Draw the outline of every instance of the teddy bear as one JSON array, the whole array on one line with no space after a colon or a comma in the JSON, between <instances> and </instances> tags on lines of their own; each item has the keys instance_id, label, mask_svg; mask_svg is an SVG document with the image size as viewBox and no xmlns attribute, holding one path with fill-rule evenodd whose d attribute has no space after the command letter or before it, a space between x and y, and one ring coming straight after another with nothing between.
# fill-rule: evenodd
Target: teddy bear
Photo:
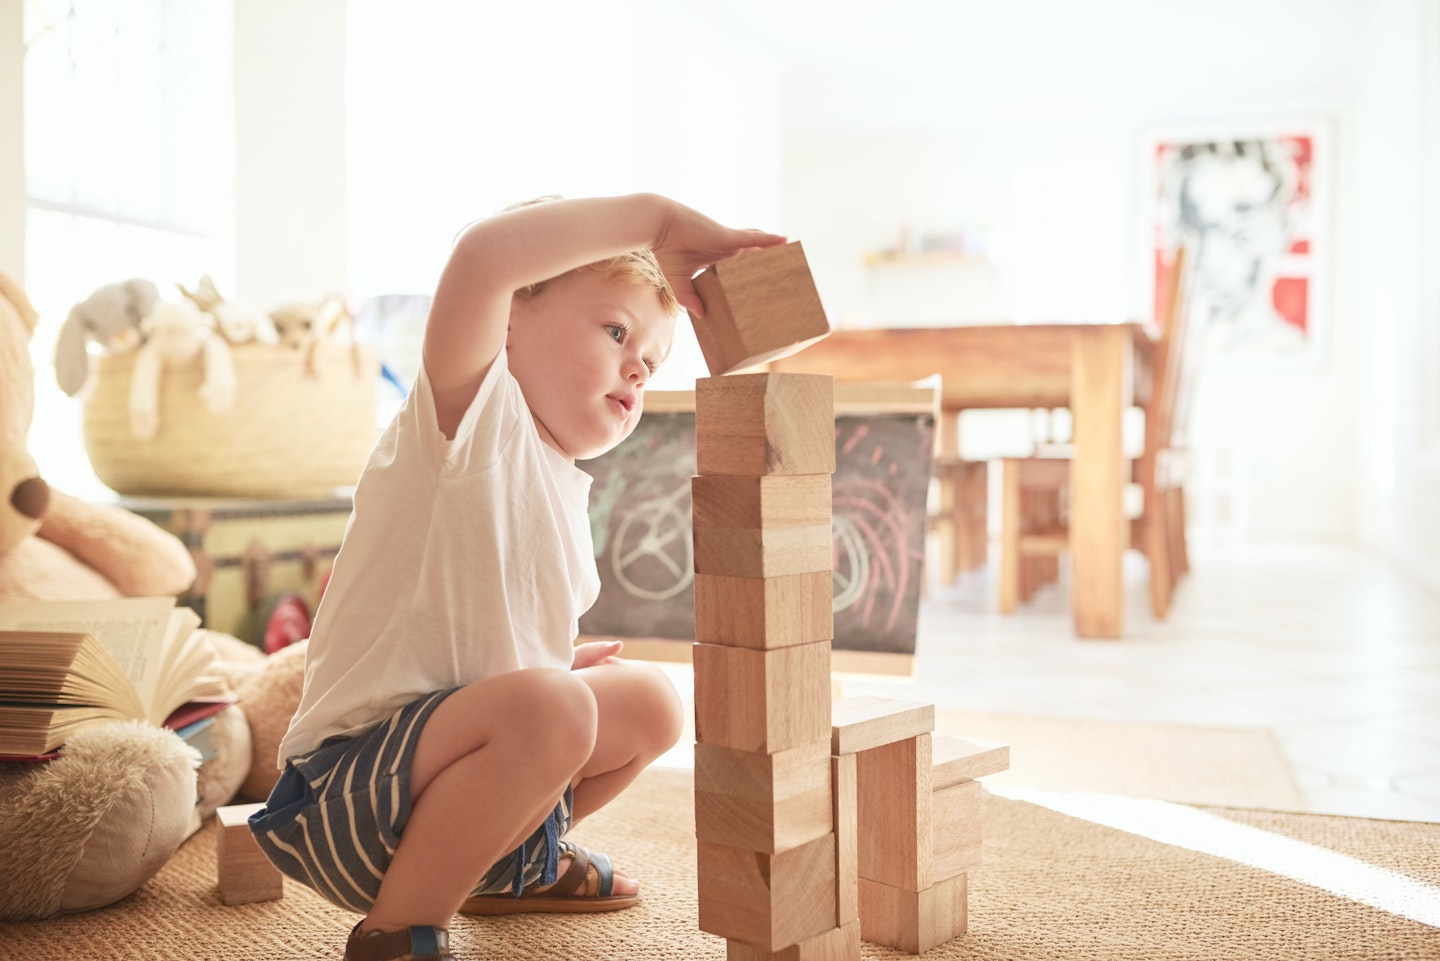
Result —
<instances>
[{"instance_id":1,"label":"teddy bear","mask_svg":"<svg viewBox=\"0 0 1440 961\"><path fill-rule=\"evenodd\" d=\"M56 373L59 386L68 396L76 396L86 387L90 377L89 343L95 342L108 353L121 354L137 349L144 339L139 324L153 309L160 297L155 283L143 278L132 279L101 286L72 308L61 328L56 349Z\"/></svg>"},{"instance_id":2,"label":"teddy bear","mask_svg":"<svg viewBox=\"0 0 1440 961\"><path fill-rule=\"evenodd\" d=\"M56 761L0 763L0 878L25 878L27 883L0 885L0 919L38 918L103 906L133 892L158 869L204 816L232 798L249 772L251 749L248 722L239 703L217 714L211 740L218 744L214 758L198 771L199 755L173 732L131 722L98 724L72 736ZM27 348L38 318L20 286L0 272L0 601L101 599L133 595L176 595L187 589L196 575L193 559L181 540L153 523L117 506L86 502L46 485L27 449L26 438L33 412L34 371Z\"/></svg>"}]
</instances>

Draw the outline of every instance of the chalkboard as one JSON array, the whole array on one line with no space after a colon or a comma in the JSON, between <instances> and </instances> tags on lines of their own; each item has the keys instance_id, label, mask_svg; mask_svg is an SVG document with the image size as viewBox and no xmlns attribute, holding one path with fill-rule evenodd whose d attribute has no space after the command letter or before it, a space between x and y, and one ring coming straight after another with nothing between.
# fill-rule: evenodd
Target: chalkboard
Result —
<instances>
[{"instance_id":1,"label":"chalkboard","mask_svg":"<svg viewBox=\"0 0 1440 961\"><path fill-rule=\"evenodd\" d=\"M926 504L933 446L934 414L928 413L836 414L837 468L832 480L832 508L835 650L914 654L927 525ZM694 414L689 411L647 412L630 438L604 456L578 464L593 476L590 518L602 587L597 603L580 621L581 634L690 641L694 638L693 558L690 481L696 470Z\"/></svg>"}]
</instances>

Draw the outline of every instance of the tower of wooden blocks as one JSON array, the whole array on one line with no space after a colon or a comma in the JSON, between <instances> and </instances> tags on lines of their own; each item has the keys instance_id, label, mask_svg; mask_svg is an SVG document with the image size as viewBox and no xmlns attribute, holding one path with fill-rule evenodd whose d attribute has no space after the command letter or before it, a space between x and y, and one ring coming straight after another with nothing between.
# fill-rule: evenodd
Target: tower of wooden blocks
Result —
<instances>
[{"instance_id":1,"label":"tower of wooden blocks","mask_svg":"<svg viewBox=\"0 0 1440 961\"><path fill-rule=\"evenodd\" d=\"M730 961L782 958L833 961L859 958L859 914L841 917L832 777L830 650L832 628L831 477L835 465L833 380L827 376L761 373L707 378L696 383L697 471L692 483L696 604L695 687L695 794L700 928L728 939Z\"/></svg>"},{"instance_id":2,"label":"tower of wooden blocks","mask_svg":"<svg viewBox=\"0 0 1440 961\"><path fill-rule=\"evenodd\" d=\"M796 350L828 332L802 252L795 243L723 261L694 280L707 312L695 325L712 377L696 381L696 475L692 481L695 588L695 806L700 929L727 938L727 961L860 961L860 937L918 953L965 931L967 920L967 872L979 861L981 788L976 778L1008 767L1008 747L933 736L934 707L870 697L831 703L832 578L831 475L835 469L834 386L831 376L781 373L723 374Z\"/></svg>"}]
</instances>

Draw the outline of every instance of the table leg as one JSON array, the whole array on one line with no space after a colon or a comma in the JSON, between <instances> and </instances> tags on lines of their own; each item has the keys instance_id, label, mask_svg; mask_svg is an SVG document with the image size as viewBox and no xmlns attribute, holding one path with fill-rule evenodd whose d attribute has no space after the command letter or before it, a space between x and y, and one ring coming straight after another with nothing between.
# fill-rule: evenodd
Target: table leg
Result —
<instances>
[{"instance_id":1,"label":"table leg","mask_svg":"<svg viewBox=\"0 0 1440 961\"><path fill-rule=\"evenodd\" d=\"M1077 636L1119 639L1123 632L1123 555L1129 540L1122 504L1127 467L1122 442L1123 413L1132 403L1131 331L1124 326L1079 329L1074 339L1072 397L1075 449L1072 471L1070 542L1073 570L1073 609Z\"/></svg>"}]
</instances>

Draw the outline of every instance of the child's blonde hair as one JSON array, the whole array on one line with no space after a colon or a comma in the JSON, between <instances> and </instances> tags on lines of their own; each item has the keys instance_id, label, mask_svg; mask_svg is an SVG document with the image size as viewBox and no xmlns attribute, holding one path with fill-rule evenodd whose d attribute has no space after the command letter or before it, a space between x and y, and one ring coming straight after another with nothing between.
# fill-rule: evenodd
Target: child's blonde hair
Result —
<instances>
[{"instance_id":1,"label":"child's blonde hair","mask_svg":"<svg viewBox=\"0 0 1440 961\"><path fill-rule=\"evenodd\" d=\"M681 314L681 308L653 252L648 249L641 249L582 266L564 274L517 289L514 296L528 300L540 295L554 281L570 273L585 271L600 271L618 282L633 286L645 287L655 291L665 312L673 317ZM506 211L563 199L558 195L547 195L507 206Z\"/></svg>"}]
</instances>

